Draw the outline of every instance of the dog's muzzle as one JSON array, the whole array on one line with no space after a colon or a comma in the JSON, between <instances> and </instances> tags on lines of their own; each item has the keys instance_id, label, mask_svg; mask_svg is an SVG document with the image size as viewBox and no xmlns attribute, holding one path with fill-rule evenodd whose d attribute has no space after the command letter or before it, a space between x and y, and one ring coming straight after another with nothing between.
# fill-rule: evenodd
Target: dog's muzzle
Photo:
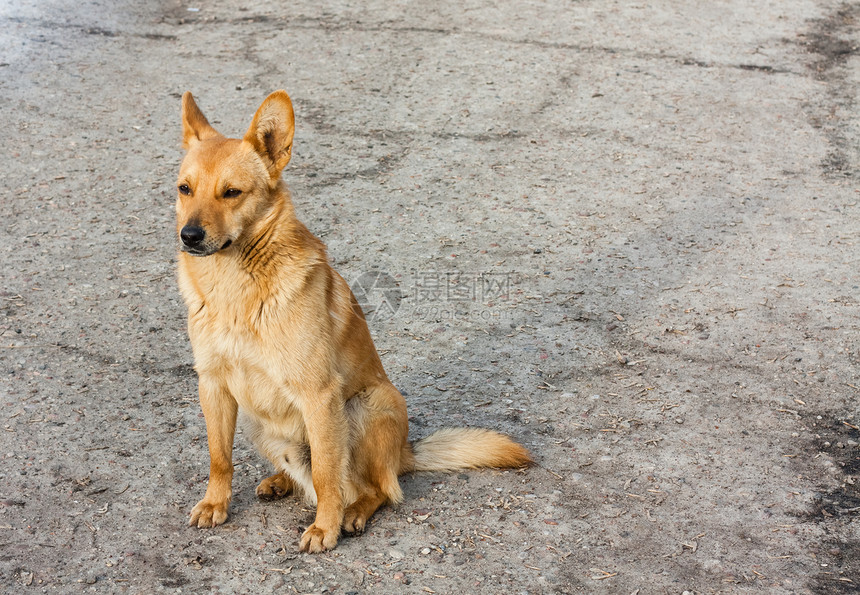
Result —
<instances>
[{"instance_id":1,"label":"dog's muzzle","mask_svg":"<svg viewBox=\"0 0 860 595\"><path fill-rule=\"evenodd\" d=\"M232 240L228 239L221 245L213 244L213 238L207 236L205 230L201 226L192 224L187 224L180 230L181 250L194 256L207 256L224 249L232 245Z\"/></svg>"}]
</instances>

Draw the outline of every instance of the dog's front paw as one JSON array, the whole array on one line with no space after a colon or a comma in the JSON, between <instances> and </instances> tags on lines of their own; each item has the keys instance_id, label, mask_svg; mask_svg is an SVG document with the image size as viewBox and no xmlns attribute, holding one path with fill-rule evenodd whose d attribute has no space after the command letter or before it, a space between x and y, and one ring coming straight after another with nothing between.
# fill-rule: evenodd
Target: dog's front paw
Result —
<instances>
[{"instance_id":1,"label":"dog's front paw","mask_svg":"<svg viewBox=\"0 0 860 595\"><path fill-rule=\"evenodd\" d=\"M226 520L229 501L225 502L214 503L204 499L197 503L192 510L189 522L190 526L196 526L200 528L214 527L221 524Z\"/></svg>"},{"instance_id":2,"label":"dog's front paw","mask_svg":"<svg viewBox=\"0 0 860 595\"><path fill-rule=\"evenodd\" d=\"M332 549L336 546L338 538L339 529L329 530L325 530L319 527L314 522L303 534L300 541L300 551L304 551L310 553L318 553L323 551Z\"/></svg>"}]
</instances>

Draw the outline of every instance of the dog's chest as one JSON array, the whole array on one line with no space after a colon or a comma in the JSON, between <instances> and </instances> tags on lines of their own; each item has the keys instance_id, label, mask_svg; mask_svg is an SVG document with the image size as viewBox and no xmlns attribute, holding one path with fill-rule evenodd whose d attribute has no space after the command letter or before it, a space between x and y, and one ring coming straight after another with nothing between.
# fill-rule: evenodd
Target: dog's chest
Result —
<instances>
[{"instance_id":1,"label":"dog's chest","mask_svg":"<svg viewBox=\"0 0 860 595\"><path fill-rule=\"evenodd\" d=\"M205 296L201 308L195 312L193 305L189 309L189 329L198 373L210 375L225 385L243 410L249 414L262 419L278 419L301 409L299 397L292 387L290 360L296 359L291 355L295 348L289 336L280 332L277 325L268 323L265 304L234 288L230 295L213 291Z\"/></svg>"}]
</instances>

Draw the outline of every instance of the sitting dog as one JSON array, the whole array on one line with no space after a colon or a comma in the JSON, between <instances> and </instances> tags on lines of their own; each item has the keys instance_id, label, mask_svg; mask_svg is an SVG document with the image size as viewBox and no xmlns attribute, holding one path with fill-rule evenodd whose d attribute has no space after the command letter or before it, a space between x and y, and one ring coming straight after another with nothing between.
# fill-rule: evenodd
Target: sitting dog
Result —
<instances>
[{"instance_id":1,"label":"sitting dog","mask_svg":"<svg viewBox=\"0 0 860 595\"><path fill-rule=\"evenodd\" d=\"M314 523L301 535L300 550L318 553L335 547L341 531L360 532L379 505L403 500L398 475L414 471L438 471L483 467L515 468L532 462L527 450L504 435L484 429L444 429L416 443L407 442L408 422L405 400L386 375L360 307L345 280L329 266L325 245L298 221L281 172L290 160L294 133L294 115L291 100L284 90L265 98L243 139L225 138L212 127L187 91L182 98L183 147L187 150L178 175L177 226L181 249L178 260L180 289L188 308L188 329L199 379L199 396L206 423L210 456L210 477L204 498L193 507L189 524L211 528L225 522L232 493L232 449L238 409L248 418L248 433L258 450L271 461L277 471L257 486L257 496L272 499L298 490L317 509Z\"/></svg>"}]
</instances>

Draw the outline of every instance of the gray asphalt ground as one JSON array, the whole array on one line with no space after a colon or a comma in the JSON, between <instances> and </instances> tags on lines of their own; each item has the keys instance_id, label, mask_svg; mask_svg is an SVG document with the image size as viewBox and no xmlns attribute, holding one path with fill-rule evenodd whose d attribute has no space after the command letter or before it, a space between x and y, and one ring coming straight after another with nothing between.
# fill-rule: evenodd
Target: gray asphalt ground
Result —
<instances>
[{"instance_id":1,"label":"gray asphalt ground","mask_svg":"<svg viewBox=\"0 0 860 595\"><path fill-rule=\"evenodd\" d=\"M825 1L700 1L316 2L14 0L0 4L0 124L4 133L0 219L0 588L5 593L668 593L851 593L860 591L860 442L858 306L858 59L860 3ZM282 87L292 95L298 119L293 160L285 173L301 219L328 244L334 267L363 291L374 335L390 376L408 397L414 438L448 425L486 426L507 432L528 446L540 464L527 470L404 476L405 503L378 511L365 533L320 556L297 554L298 537L314 515L295 500L256 502L253 487L271 471L240 434L235 449L234 501L228 523L211 531L186 527L188 513L205 489L209 465L182 305L175 282L174 181L180 158L179 97L190 89L215 126L232 137L243 134L263 97Z\"/></svg>"}]
</instances>

